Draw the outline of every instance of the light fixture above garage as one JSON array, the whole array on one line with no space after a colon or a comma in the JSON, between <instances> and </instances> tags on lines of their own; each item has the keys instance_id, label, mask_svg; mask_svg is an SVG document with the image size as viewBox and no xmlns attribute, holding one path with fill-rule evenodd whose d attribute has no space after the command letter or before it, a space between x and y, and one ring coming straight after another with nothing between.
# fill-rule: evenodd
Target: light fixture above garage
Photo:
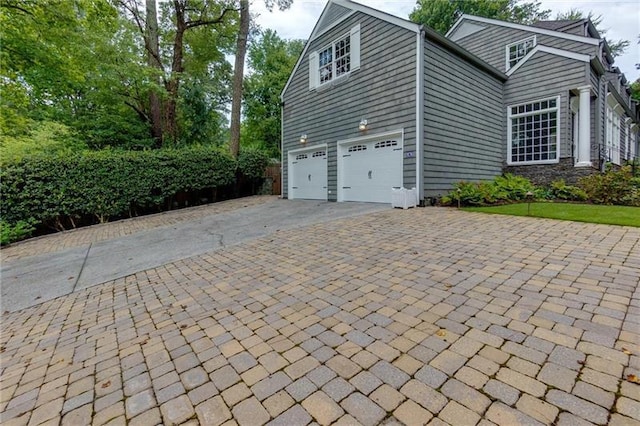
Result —
<instances>
[{"instance_id":1,"label":"light fixture above garage","mask_svg":"<svg viewBox=\"0 0 640 426\"><path fill-rule=\"evenodd\" d=\"M306 144L308 138L306 132L305 134L301 134L300 139L300 143L302 144Z\"/></svg>"},{"instance_id":2,"label":"light fixture above garage","mask_svg":"<svg viewBox=\"0 0 640 426\"><path fill-rule=\"evenodd\" d=\"M365 131L367 128L368 123L366 119L363 118L360 122L358 127L360 131Z\"/></svg>"}]
</instances>

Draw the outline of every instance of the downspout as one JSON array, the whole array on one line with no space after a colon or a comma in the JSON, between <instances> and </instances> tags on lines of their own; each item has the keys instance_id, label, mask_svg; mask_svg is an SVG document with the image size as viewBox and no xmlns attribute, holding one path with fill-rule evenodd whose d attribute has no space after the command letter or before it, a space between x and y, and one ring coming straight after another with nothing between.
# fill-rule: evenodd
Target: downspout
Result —
<instances>
[{"instance_id":1,"label":"downspout","mask_svg":"<svg viewBox=\"0 0 640 426\"><path fill-rule=\"evenodd\" d=\"M423 187L424 183L423 163L424 163L423 155L424 131L424 38L425 32L423 26L420 25L416 35L417 39L416 46L416 151L416 183L417 201L418 205L423 205L424 195Z\"/></svg>"},{"instance_id":2,"label":"downspout","mask_svg":"<svg viewBox=\"0 0 640 426\"><path fill-rule=\"evenodd\" d=\"M281 102L280 101L281 115L281 153L281 193L280 198L284 199L284 101L282 95L280 96ZM289 194L287 190L287 200Z\"/></svg>"}]
</instances>

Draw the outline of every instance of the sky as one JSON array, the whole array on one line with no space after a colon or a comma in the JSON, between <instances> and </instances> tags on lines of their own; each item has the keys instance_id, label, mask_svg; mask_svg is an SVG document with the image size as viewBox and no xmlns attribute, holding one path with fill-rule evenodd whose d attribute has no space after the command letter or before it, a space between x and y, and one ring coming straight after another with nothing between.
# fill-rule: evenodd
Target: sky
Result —
<instances>
[{"instance_id":1,"label":"sky","mask_svg":"<svg viewBox=\"0 0 640 426\"><path fill-rule=\"evenodd\" d=\"M616 58L615 63L625 75L630 82L640 78L640 70L636 70L635 64L640 62L640 45L637 38L640 33L640 0L541 0L541 10L551 9L551 20L559 13L568 11L572 8L582 10L585 14L592 11L595 16L601 15L603 19L599 27L606 30L606 38L613 40L625 39L631 42L625 54ZM307 39L311 32L325 5L328 0L294 0L291 8L281 12L276 9L272 12L266 11L263 1L258 0L253 3L253 11L259 14L257 21L262 29L271 29L276 30L280 37L288 39ZM395 1L379 0L358 0L358 2L406 19L416 4L415 0L399 0Z\"/></svg>"}]
</instances>

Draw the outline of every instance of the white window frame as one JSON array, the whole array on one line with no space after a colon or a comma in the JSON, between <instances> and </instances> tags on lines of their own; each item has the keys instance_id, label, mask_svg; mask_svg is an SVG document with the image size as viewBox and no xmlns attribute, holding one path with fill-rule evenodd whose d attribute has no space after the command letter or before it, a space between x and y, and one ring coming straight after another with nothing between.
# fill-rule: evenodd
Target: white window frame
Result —
<instances>
[{"instance_id":1,"label":"white window frame","mask_svg":"<svg viewBox=\"0 0 640 426\"><path fill-rule=\"evenodd\" d=\"M561 110L560 105L561 97L559 96L538 99L507 106L507 128L508 132L507 151L507 165L549 164L554 164L559 162L560 156L560 150ZM556 124L555 128L556 132L555 136L556 140L556 152L555 159L520 161L513 161L512 152L513 141L512 120L515 118L527 117L545 113L550 113L555 111L556 115ZM514 108L551 100L556 100L556 106L552 108L540 109L541 110L520 113L512 114L512 108Z\"/></svg>"},{"instance_id":2,"label":"white window frame","mask_svg":"<svg viewBox=\"0 0 640 426\"><path fill-rule=\"evenodd\" d=\"M612 101L613 97L610 97L606 107L606 141L607 161L617 165L621 165L621 119L620 114L616 111L619 106L616 101Z\"/></svg>"},{"instance_id":3,"label":"white window frame","mask_svg":"<svg viewBox=\"0 0 640 426\"><path fill-rule=\"evenodd\" d=\"M314 90L318 88L330 86L334 83L348 77L352 73L360 68L360 24L357 24L347 32L334 40L330 43L323 46L321 49L311 52L309 56L309 90ZM337 73L338 69L336 57L336 44L346 40L348 41L350 50L348 54L349 66L349 71L343 72L338 76ZM321 82L321 78L320 53L331 50L331 78ZM345 54L340 58L345 58Z\"/></svg>"},{"instance_id":4,"label":"white window frame","mask_svg":"<svg viewBox=\"0 0 640 426\"><path fill-rule=\"evenodd\" d=\"M532 50L536 47L537 43L537 39L536 35L534 35L509 44L505 48L505 70L509 70L510 68L514 67ZM518 50L517 47L520 44L524 44L532 39L533 42L532 47L521 56L515 58L516 62L511 66L510 49L512 46L516 46L516 51Z\"/></svg>"}]
</instances>

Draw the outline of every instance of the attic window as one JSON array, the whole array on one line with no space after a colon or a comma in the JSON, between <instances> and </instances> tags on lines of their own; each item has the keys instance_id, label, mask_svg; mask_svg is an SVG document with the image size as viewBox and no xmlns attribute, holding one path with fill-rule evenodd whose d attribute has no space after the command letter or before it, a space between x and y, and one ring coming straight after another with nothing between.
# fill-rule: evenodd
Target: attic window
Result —
<instances>
[{"instance_id":1,"label":"attic window","mask_svg":"<svg viewBox=\"0 0 640 426\"><path fill-rule=\"evenodd\" d=\"M309 56L309 89L312 90L318 87L347 75L360 68L360 26L359 24L354 27L346 34L321 49L322 50L312 52Z\"/></svg>"},{"instance_id":2,"label":"attic window","mask_svg":"<svg viewBox=\"0 0 640 426\"><path fill-rule=\"evenodd\" d=\"M507 45L506 50L506 70L508 70L519 62L535 47L536 43L536 36L533 36L526 39Z\"/></svg>"}]
</instances>

